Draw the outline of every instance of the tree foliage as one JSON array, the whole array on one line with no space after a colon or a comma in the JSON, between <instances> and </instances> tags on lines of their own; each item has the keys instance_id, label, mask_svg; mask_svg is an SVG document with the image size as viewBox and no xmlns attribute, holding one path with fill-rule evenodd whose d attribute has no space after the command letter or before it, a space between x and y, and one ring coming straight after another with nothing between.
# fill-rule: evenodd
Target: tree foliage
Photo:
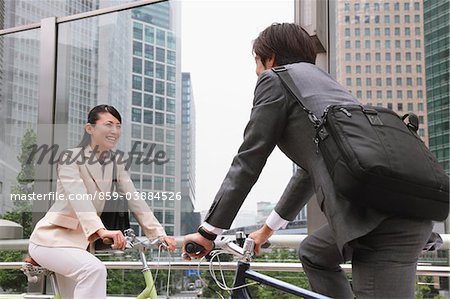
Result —
<instances>
[{"instance_id":1,"label":"tree foliage","mask_svg":"<svg viewBox=\"0 0 450 299\"><path fill-rule=\"evenodd\" d=\"M16 178L16 185L12 187L11 193L16 194L28 194L32 192L34 187L35 167L34 161L28 161L31 151L31 145L36 144L36 134L32 129L28 129L24 135L21 146L21 150L17 158L21 165L21 169ZM23 228L23 238L27 239L31 235L32 229L32 207L30 202L24 201L18 201L14 203L14 208L0 216L0 218L20 224ZM13 269L6 269L4 270L0 270L0 288L6 291L15 292L25 292L27 287L27 280L24 274L17 270ZM5 262L15 262L22 261L26 252L22 251L2 251L0 254L0 261Z\"/></svg>"}]
</instances>

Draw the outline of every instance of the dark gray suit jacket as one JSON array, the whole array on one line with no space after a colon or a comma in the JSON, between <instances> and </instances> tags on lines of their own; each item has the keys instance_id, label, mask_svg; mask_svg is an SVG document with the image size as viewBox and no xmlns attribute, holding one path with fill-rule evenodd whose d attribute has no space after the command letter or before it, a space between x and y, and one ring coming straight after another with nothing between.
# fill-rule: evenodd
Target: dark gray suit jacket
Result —
<instances>
[{"instance_id":1,"label":"dark gray suit jacket","mask_svg":"<svg viewBox=\"0 0 450 299\"><path fill-rule=\"evenodd\" d=\"M336 236L337 243L340 248L346 243L368 233L388 216L377 211L354 205L337 195L321 155L317 153L314 141L314 129L307 116L300 106L284 87L276 74L269 69L260 75L257 82L251 116L244 133L244 139L204 221L214 226L225 229L229 228L248 193L257 180L272 150L277 146L295 163L302 168L293 176L275 208L276 212L284 219L293 220L315 191L318 202ZM358 103L354 97L328 74L316 66L308 63L286 65L303 98L302 102L317 116L321 116L325 107L331 104Z\"/></svg>"}]
</instances>

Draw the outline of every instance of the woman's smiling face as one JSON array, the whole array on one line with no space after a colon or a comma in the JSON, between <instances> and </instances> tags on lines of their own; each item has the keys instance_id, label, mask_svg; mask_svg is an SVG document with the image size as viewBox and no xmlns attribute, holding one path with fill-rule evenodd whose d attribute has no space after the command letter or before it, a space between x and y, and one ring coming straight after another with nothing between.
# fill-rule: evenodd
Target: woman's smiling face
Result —
<instances>
[{"instance_id":1,"label":"woman's smiling face","mask_svg":"<svg viewBox=\"0 0 450 299\"><path fill-rule=\"evenodd\" d=\"M110 150L116 145L120 137L121 133L121 124L119 120L110 113L106 112L104 113L99 113L99 119L97 120L95 125L89 124L86 125L86 131L90 134L91 138L90 146L94 149L97 145L99 152Z\"/></svg>"}]
</instances>

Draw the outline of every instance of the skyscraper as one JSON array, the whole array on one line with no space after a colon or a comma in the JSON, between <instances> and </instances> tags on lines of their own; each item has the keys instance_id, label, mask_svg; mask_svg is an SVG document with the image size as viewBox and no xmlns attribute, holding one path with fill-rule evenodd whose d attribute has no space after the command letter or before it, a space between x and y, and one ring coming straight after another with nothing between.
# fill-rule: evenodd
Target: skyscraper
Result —
<instances>
[{"instance_id":1,"label":"skyscraper","mask_svg":"<svg viewBox=\"0 0 450 299\"><path fill-rule=\"evenodd\" d=\"M428 121L429 133L429 143L430 149L435 155L448 174L450 172L450 148L449 117L450 113L449 106L449 55L450 51L449 42L450 10L450 2L446 0L424 0L424 23L426 74L427 98Z\"/></svg>"},{"instance_id":2,"label":"skyscraper","mask_svg":"<svg viewBox=\"0 0 450 299\"><path fill-rule=\"evenodd\" d=\"M181 161L180 152L181 140L180 136L181 132L180 124L181 114L181 91L179 48L177 41L177 29L178 23L176 8L174 3L164 2L138 9L132 10L132 57L131 92L131 147L140 150L145 154L163 152L169 161L163 164L155 163L138 165L134 163L131 168L131 177L138 189L153 197L149 202L155 215L164 226L169 235L180 234L180 218L181 200L176 200L176 194L180 194ZM163 192L167 192L168 199L162 199Z\"/></svg>"},{"instance_id":3,"label":"skyscraper","mask_svg":"<svg viewBox=\"0 0 450 299\"><path fill-rule=\"evenodd\" d=\"M181 235L195 232L200 224L200 213L194 212L195 198L195 104L190 73L182 72L182 82L181 95L182 99L181 103L182 107L181 136L181 193L182 197L181 208Z\"/></svg>"},{"instance_id":4,"label":"skyscraper","mask_svg":"<svg viewBox=\"0 0 450 299\"><path fill-rule=\"evenodd\" d=\"M423 5L422 1L403 0L399 1L385 1L369 0L364 2L353 0L340 0L336 4L336 79L349 89L354 96L364 104L387 107L402 115L408 112L413 112L418 115L420 124L419 134L426 143L428 142L425 72L425 67L423 19Z\"/></svg>"}]
</instances>

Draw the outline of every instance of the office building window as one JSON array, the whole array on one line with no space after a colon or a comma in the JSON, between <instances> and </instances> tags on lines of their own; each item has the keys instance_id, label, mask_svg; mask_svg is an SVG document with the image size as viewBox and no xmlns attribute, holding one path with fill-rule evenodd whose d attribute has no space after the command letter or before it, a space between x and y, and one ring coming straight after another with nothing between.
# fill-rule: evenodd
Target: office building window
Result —
<instances>
[{"instance_id":1,"label":"office building window","mask_svg":"<svg viewBox=\"0 0 450 299\"><path fill-rule=\"evenodd\" d=\"M392 78L386 78L386 86L392 86Z\"/></svg>"},{"instance_id":2,"label":"office building window","mask_svg":"<svg viewBox=\"0 0 450 299\"><path fill-rule=\"evenodd\" d=\"M144 75L152 77L154 76L154 65L152 61L146 60L144 62Z\"/></svg>"},{"instance_id":3,"label":"office building window","mask_svg":"<svg viewBox=\"0 0 450 299\"><path fill-rule=\"evenodd\" d=\"M157 96L155 98L155 109L163 111L165 110L165 99L163 97Z\"/></svg>"},{"instance_id":4,"label":"office building window","mask_svg":"<svg viewBox=\"0 0 450 299\"><path fill-rule=\"evenodd\" d=\"M141 59L134 57L133 59L133 63L132 70L134 73L142 74L142 59Z\"/></svg>"},{"instance_id":5,"label":"office building window","mask_svg":"<svg viewBox=\"0 0 450 299\"><path fill-rule=\"evenodd\" d=\"M412 73L412 66L410 65L406 65L406 73Z\"/></svg>"},{"instance_id":6,"label":"office building window","mask_svg":"<svg viewBox=\"0 0 450 299\"><path fill-rule=\"evenodd\" d=\"M382 97L382 91L378 90L376 92L377 99L381 99Z\"/></svg>"},{"instance_id":7,"label":"office building window","mask_svg":"<svg viewBox=\"0 0 450 299\"><path fill-rule=\"evenodd\" d=\"M389 90L387 92L386 90L386 95L388 99L392 99L392 92L393 91Z\"/></svg>"},{"instance_id":8,"label":"office building window","mask_svg":"<svg viewBox=\"0 0 450 299\"><path fill-rule=\"evenodd\" d=\"M360 36L360 29L359 28L355 28L355 36Z\"/></svg>"},{"instance_id":9,"label":"office building window","mask_svg":"<svg viewBox=\"0 0 450 299\"><path fill-rule=\"evenodd\" d=\"M349 24L350 22L350 16L345 16L345 23Z\"/></svg>"},{"instance_id":10,"label":"office building window","mask_svg":"<svg viewBox=\"0 0 450 299\"><path fill-rule=\"evenodd\" d=\"M350 53L346 53L345 56L345 61L351 61L351 54Z\"/></svg>"},{"instance_id":11,"label":"office building window","mask_svg":"<svg viewBox=\"0 0 450 299\"><path fill-rule=\"evenodd\" d=\"M365 72L366 74L370 74L371 72L371 67L372 66L368 65L365 67Z\"/></svg>"},{"instance_id":12,"label":"office building window","mask_svg":"<svg viewBox=\"0 0 450 299\"><path fill-rule=\"evenodd\" d=\"M399 27L395 27L394 30L395 37L396 36L400 36L401 32L400 34L400 28Z\"/></svg>"},{"instance_id":13,"label":"office building window","mask_svg":"<svg viewBox=\"0 0 450 299\"><path fill-rule=\"evenodd\" d=\"M390 22L390 15L385 15L384 18L384 22L385 24L389 24Z\"/></svg>"},{"instance_id":14,"label":"office building window","mask_svg":"<svg viewBox=\"0 0 450 299\"><path fill-rule=\"evenodd\" d=\"M418 103L417 106L418 111L423 111L423 107L424 107L423 103Z\"/></svg>"},{"instance_id":15,"label":"office building window","mask_svg":"<svg viewBox=\"0 0 450 299\"><path fill-rule=\"evenodd\" d=\"M362 82L361 78L356 78L356 85L358 86L362 86Z\"/></svg>"},{"instance_id":16,"label":"office building window","mask_svg":"<svg viewBox=\"0 0 450 299\"><path fill-rule=\"evenodd\" d=\"M149 110L144 110L144 123L147 124L153 124L153 111Z\"/></svg>"},{"instance_id":17,"label":"office building window","mask_svg":"<svg viewBox=\"0 0 450 299\"><path fill-rule=\"evenodd\" d=\"M414 18L414 22L416 23L420 23L420 15L415 15Z\"/></svg>"},{"instance_id":18,"label":"office building window","mask_svg":"<svg viewBox=\"0 0 450 299\"><path fill-rule=\"evenodd\" d=\"M384 9L385 11L389 11L390 9L390 3L389 2L385 2L384 5Z\"/></svg>"},{"instance_id":19,"label":"office building window","mask_svg":"<svg viewBox=\"0 0 450 299\"><path fill-rule=\"evenodd\" d=\"M415 27L415 34L416 36L420 36L421 34L421 32L420 27Z\"/></svg>"},{"instance_id":20,"label":"office building window","mask_svg":"<svg viewBox=\"0 0 450 299\"><path fill-rule=\"evenodd\" d=\"M356 94L356 97L359 99L363 98L362 97L362 91L360 90L358 90Z\"/></svg>"},{"instance_id":21,"label":"office building window","mask_svg":"<svg viewBox=\"0 0 450 299\"><path fill-rule=\"evenodd\" d=\"M407 48L411 48L411 40L406 40L405 43L405 47Z\"/></svg>"},{"instance_id":22,"label":"office building window","mask_svg":"<svg viewBox=\"0 0 450 299\"><path fill-rule=\"evenodd\" d=\"M154 44L154 28L149 26L145 26L145 31L144 36L145 34L145 42L147 43Z\"/></svg>"},{"instance_id":23,"label":"office building window","mask_svg":"<svg viewBox=\"0 0 450 299\"><path fill-rule=\"evenodd\" d=\"M397 103L397 110L399 111L403 111L403 103Z\"/></svg>"},{"instance_id":24,"label":"office building window","mask_svg":"<svg viewBox=\"0 0 450 299\"><path fill-rule=\"evenodd\" d=\"M133 75L132 78L132 88L134 89L141 90L142 88L142 77L135 75Z\"/></svg>"},{"instance_id":25,"label":"office building window","mask_svg":"<svg viewBox=\"0 0 450 299\"><path fill-rule=\"evenodd\" d=\"M370 36L370 28L365 28L364 31L365 36L368 36L366 37Z\"/></svg>"},{"instance_id":26,"label":"office building window","mask_svg":"<svg viewBox=\"0 0 450 299\"><path fill-rule=\"evenodd\" d=\"M401 41L399 40L395 40L395 48L398 48L396 49L401 48Z\"/></svg>"},{"instance_id":27,"label":"office building window","mask_svg":"<svg viewBox=\"0 0 450 299\"><path fill-rule=\"evenodd\" d=\"M357 40L356 42L355 40L355 48L358 49L359 49L361 45L361 41Z\"/></svg>"},{"instance_id":28,"label":"office building window","mask_svg":"<svg viewBox=\"0 0 450 299\"><path fill-rule=\"evenodd\" d=\"M348 86L348 87L352 86L352 79L350 78L346 78L346 86Z\"/></svg>"},{"instance_id":29,"label":"office building window","mask_svg":"<svg viewBox=\"0 0 450 299\"><path fill-rule=\"evenodd\" d=\"M412 90L408 90L407 93L407 97L408 99L412 99L413 97L413 91ZM412 108L410 109L408 110L410 110L414 109Z\"/></svg>"},{"instance_id":30,"label":"office building window","mask_svg":"<svg viewBox=\"0 0 450 299\"><path fill-rule=\"evenodd\" d=\"M407 105L407 111L412 111L413 109L413 103L408 102Z\"/></svg>"},{"instance_id":31,"label":"office building window","mask_svg":"<svg viewBox=\"0 0 450 299\"><path fill-rule=\"evenodd\" d=\"M361 72L361 67L362 66L359 65L355 66L355 72L358 74L362 73Z\"/></svg>"},{"instance_id":32,"label":"office building window","mask_svg":"<svg viewBox=\"0 0 450 299\"><path fill-rule=\"evenodd\" d=\"M397 52L396 54L395 52L395 60L397 61L401 61L401 53Z\"/></svg>"},{"instance_id":33,"label":"office building window","mask_svg":"<svg viewBox=\"0 0 450 299\"><path fill-rule=\"evenodd\" d=\"M380 28L376 28L374 29L375 33L375 36L380 36Z\"/></svg>"},{"instance_id":34,"label":"office building window","mask_svg":"<svg viewBox=\"0 0 450 299\"><path fill-rule=\"evenodd\" d=\"M379 40L375 40L375 48L379 49L380 47L381 49L381 41Z\"/></svg>"},{"instance_id":35,"label":"office building window","mask_svg":"<svg viewBox=\"0 0 450 299\"><path fill-rule=\"evenodd\" d=\"M376 85L377 87L382 86L382 79L380 78L376 78Z\"/></svg>"},{"instance_id":36,"label":"office building window","mask_svg":"<svg viewBox=\"0 0 450 299\"><path fill-rule=\"evenodd\" d=\"M417 65L416 68L416 72L418 73L422 73L422 66L421 65Z\"/></svg>"},{"instance_id":37,"label":"office building window","mask_svg":"<svg viewBox=\"0 0 450 299\"><path fill-rule=\"evenodd\" d=\"M397 93L397 97L398 99L402 99L403 97L403 92L400 90L398 90Z\"/></svg>"},{"instance_id":38,"label":"office building window","mask_svg":"<svg viewBox=\"0 0 450 299\"><path fill-rule=\"evenodd\" d=\"M351 29L347 28L345 30L345 35L346 37L350 37L350 30Z\"/></svg>"},{"instance_id":39,"label":"office building window","mask_svg":"<svg viewBox=\"0 0 450 299\"><path fill-rule=\"evenodd\" d=\"M416 79L417 81L417 86L422 86L422 77L421 79L420 77Z\"/></svg>"},{"instance_id":40,"label":"office building window","mask_svg":"<svg viewBox=\"0 0 450 299\"><path fill-rule=\"evenodd\" d=\"M380 11L380 4L378 3L374 3L374 10L376 11Z\"/></svg>"},{"instance_id":41,"label":"office building window","mask_svg":"<svg viewBox=\"0 0 450 299\"><path fill-rule=\"evenodd\" d=\"M361 54L360 53L356 53L355 56L355 61L361 61Z\"/></svg>"},{"instance_id":42,"label":"office building window","mask_svg":"<svg viewBox=\"0 0 450 299\"><path fill-rule=\"evenodd\" d=\"M385 60L387 61L391 61L391 53L385 53Z\"/></svg>"},{"instance_id":43,"label":"office building window","mask_svg":"<svg viewBox=\"0 0 450 299\"><path fill-rule=\"evenodd\" d=\"M376 67L376 73L379 74L381 73L381 69L382 71L381 65L376 65L375 69Z\"/></svg>"},{"instance_id":44,"label":"office building window","mask_svg":"<svg viewBox=\"0 0 450 299\"><path fill-rule=\"evenodd\" d=\"M392 48L391 47L391 41L390 40L386 40L385 43L385 47L388 49Z\"/></svg>"},{"instance_id":45,"label":"office building window","mask_svg":"<svg viewBox=\"0 0 450 299\"><path fill-rule=\"evenodd\" d=\"M392 103L387 103L387 108L391 110L393 109L393 107Z\"/></svg>"},{"instance_id":46,"label":"office building window","mask_svg":"<svg viewBox=\"0 0 450 299\"><path fill-rule=\"evenodd\" d=\"M138 56L142 56L142 43L138 41L133 41L133 55Z\"/></svg>"},{"instance_id":47,"label":"office building window","mask_svg":"<svg viewBox=\"0 0 450 299\"><path fill-rule=\"evenodd\" d=\"M344 9L346 12L350 11L350 5L347 1L345 4L344 2Z\"/></svg>"},{"instance_id":48,"label":"office building window","mask_svg":"<svg viewBox=\"0 0 450 299\"><path fill-rule=\"evenodd\" d=\"M406 78L407 87L408 86L412 86L412 79L413 78L410 77Z\"/></svg>"},{"instance_id":49,"label":"office building window","mask_svg":"<svg viewBox=\"0 0 450 299\"><path fill-rule=\"evenodd\" d=\"M153 79L148 78L144 78L144 91L149 92L153 92Z\"/></svg>"},{"instance_id":50,"label":"office building window","mask_svg":"<svg viewBox=\"0 0 450 299\"><path fill-rule=\"evenodd\" d=\"M405 15L404 20L405 18L405 23L408 24L410 23L410 16L409 15Z\"/></svg>"},{"instance_id":51,"label":"office building window","mask_svg":"<svg viewBox=\"0 0 450 299\"><path fill-rule=\"evenodd\" d=\"M349 41L345 41L345 47L346 49L350 49L351 47L351 42Z\"/></svg>"},{"instance_id":52,"label":"office building window","mask_svg":"<svg viewBox=\"0 0 450 299\"><path fill-rule=\"evenodd\" d=\"M371 86L372 84L372 79L370 78L366 78L366 86Z\"/></svg>"},{"instance_id":53,"label":"office building window","mask_svg":"<svg viewBox=\"0 0 450 299\"><path fill-rule=\"evenodd\" d=\"M381 61L381 53L375 53L375 60L377 61Z\"/></svg>"},{"instance_id":54,"label":"office building window","mask_svg":"<svg viewBox=\"0 0 450 299\"><path fill-rule=\"evenodd\" d=\"M401 77L397 77L396 80L396 84L397 86L401 86L402 84L402 78Z\"/></svg>"},{"instance_id":55,"label":"office building window","mask_svg":"<svg viewBox=\"0 0 450 299\"><path fill-rule=\"evenodd\" d=\"M149 126L144 126L143 129L143 139L145 140L149 140L147 141L153 140L153 127Z\"/></svg>"},{"instance_id":56,"label":"office building window","mask_svg":"<svg viewBox=\"0 0 450 299\"><path fill-rule=\"evenodd\" d=\"M158 125L164 125L164 114L159 112L155 112L155 124Z\"/></svg>"},{"instance_id":57,"label":"office building window","mask_svg":"<svg viewBox=\"0 0 450 299\"><path fill-rule=\"evenodd\" d=\"M396 24L400 24L400 16L399 15L395 15L394 18L394 23Z\"/></svg>"},{"instance_id":58,"label":"office building window","mask_svg":"<svg viewBox=\"0 0 450 299\"><path fill-rule=\"evenodd\" d=\"M135 122L141 122L141 109L136 108L132 108L132 121Z\"/></svg>"},{"instance_id":59,"label":"office building window","mask_svg":"<svg viewBox=\"0 0 450 299\"><path fill-rule=\"evenodd\" d=\"M132 105L138 106L142 106L142 94L139 92L133 91L132 94Z\"/></svg>"},{"instance_id":60,"label":"office building window","mask_svg":"<svg viewBox=\"0 0 450 299\"><path fill-rule=\"evenodd\" d=\"M143 32L143 26L142 24L137 22L133 22L133 38L137 40L142 40Z\"/></svg>"},{"instance_id":61,"label":"office building window","mask_svg":"<svg viewBox=\"0 0 450 299\"><path fill-rule=\"evenodd\" d=\"M360 22L360 16L355 16L355 24L359 24Z\"/></svg>"},{"instance_id":62,"label":"office building window","mask_svg":"<svg viewBox=\"0 0 450 299\"><path fill-rule=\"evenodd\" d=\"M416 52L416 59L417 61L421 61L421 52Z\"/></svg>"},{"instance_id":63,"label":"office building window","mask_svg":"<svg viewBox=\"0 0 450 299\"><path fill-rule=\"evenodd\" d=\"M365 55L365 59L366 61L370 61L371 59L371 54L370 53L366 53Z\"/></svg>"},{"instance_id":64,"label":"office building window","mask_svg":"<svg viewBox=\"0 0 450 299\"><path fill-rule=\"evenodd\" d=\"M418 90L417 93L417 98L422 99L423 97L423 91L422 90Z\"/></svg>"},{"instance_id":65,"label":"office building window","mask_svg":"<svg viewBox=\"0 0 450 299\"><path fill-rule=\"evenodd\" d=\"M384 33L385 31L385 36L390 36L390 28L385 28Z\"/></svg>"},{"instance_id":66,"label":"office building window","mask_svg":"<svg viewBox=\"0 0 450 299\"><path fill-rule=\"evenodd\" d=\"M406 2L404 4L404 9L405 11L409 11L410 7L410 3Z\"/></svg>"},{"instance_id":67,"label":"office building window","mask_svg":"<svg viewBox=\"0 0 450 299\"><path fill-rule=\"evenodd\" d=\"M409 28L405 28L405 36L410 36L411 32L411 29Z\"/></svg>"},{"instance_id":68,"label":"office building window","mask_svg":"<svg viewBox=\"0 0 450 299\"><path fill-rule=\"evenodd\" d=\"M419 11L420 9L420 2L414 2L414 10Z\"/></svg>"},{"instance_id":69,"label":"office building window","mask_svg":"<svg viewBox=\"0 0 450 299\"><path fill-rule=\"evenodd\" d=\"M355 11L359 11L360 9L360 4L359 3L355 3L354 5L354 9Z\"/></svg>"},{"instance_id":70,"label":"office building window","mask_svg":"<svg viewBox=\"0 0 450 299\"><path fill-rule=\"evenodd\" d=\"M386 73L391 74L392 73L391 69L392 69L391 65L386 65Z\"/></svg>"},{"instance_id":71,"label":"office building window","mask_svg":"<svg viewBox=\"0 0 450 299\"><path fill-rule=\"evenodd\" d=\"M148 94L144 93L144 107L147 108L153 108L153 95Z\"/></svg>"},{"instance_id":72,"label":"office building window","mask_svg":"<svg viewBox=\"0 0 450 299\"><path fill-rule=\"evenodd\" d=\"M372 97L372 91L368 90L370 91L366 91L366 97L367 99L371 99Z\"/></svg>"},{"instance_id":73,"label":"office building window","mask_svg":"<svg viewBox=\"0 0 450 299\"><path fill-rule=\"evenodd\" d=\"M351 66L346 66L346 74L351 74Z\"/></svg>"},{"instance_id":74,"label":"office building window","mask_svg":"<svg viewBox=\"0 0 450 299\"><path fill-rule=\"evenodd\" d=\"M141 126L137 124L132 124L132 137L135 138L140 139L141 137Z\"/></svg>"},{"instance_id":75,"label":"office building window","mask_svg":"<svg viewBox=\"0 0 450 299\"><path fill-rule=\"evenodd\" d=\"M154 58L154 47L151 45L145 44L144 51L144 56L146 59L150 59L153 60Z\"/></svg>"},{"instance_id":76,"label":"office building window","mask_svg":"<svg viewBox=\"0 0 450 299\"><path fill-rule=\"evenodd\" d=\"M366 40L365 43L365 49L370 49L371 48L371 44L370 40Z\"/></svg>"},{"instance_id":77,"label":"office building window","mask_svg":"<svg viewBox=\"0 0 450 299\"><path fill-rule=\"evenodd\" d=\"M400 10L400 6L399 2L395 2L397 3L394 3L394 9L395 11L399 11Z\"/></svg>"},{"instance_id":78,"label":"office building window","mask_svg":"<svg viewBox=\"0 0 450 299\"><path fill-rule=\"evenodd\" d=\"M420 48L421 46L421 41L419 40L415 40L415 46L416 48Z\"/></svg>"},{"instance_id":79,"label":"office building window","mask_svg":"<svg viewBox=\"0 0 450 299\"><path fill-rule=\"evenodd\" d=\"M367 15L364 17L364 22L365 24L369 24L370 22L370 17L371 16Z\"/></svg>"},{"instance_id":80,"label":"office building window","mask_svg":"<svg viewBox=\"0 0 450 299\"><path fill-rule=\"evenodd\" d=\"M396 65L396 73L398 74L402 72L402 66L400 65Z\"/></svg>"}]
</instances>

